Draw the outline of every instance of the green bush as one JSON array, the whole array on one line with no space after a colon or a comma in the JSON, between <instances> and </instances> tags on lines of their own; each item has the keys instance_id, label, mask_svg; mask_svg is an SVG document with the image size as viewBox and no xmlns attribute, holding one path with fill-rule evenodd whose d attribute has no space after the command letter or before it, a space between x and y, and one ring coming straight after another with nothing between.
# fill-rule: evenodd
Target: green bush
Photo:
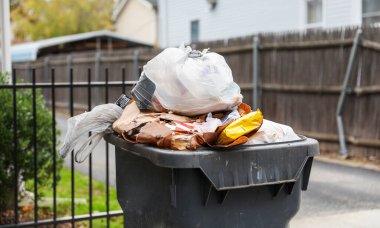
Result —
<instances>
[{"instance_id":1,"label":"green bush","mask_svg":"<svg viewBox=\"0 0 380 228\"><path fill-rule=\"evenodd\" d=\"M15 166L14 162L13 125L13 98L12 89L0 89L0 103L1 107L0 116L0 201L0 211L8 209L13 206L14 178ZM31 89L17 89L16 101L17 107L17 152L18 176L21 181L33 180L34 176L34 157L33 140L34 136L33 127L33 102ZM37 185L52 186L53 184L52 178L53 174L53 157L58 155L53 154L52 115L48 108L45 106L45 102L40 89L36 89L36 96L37 133L37 152L38 156L37 165L38 167L37 178L38 176ZM7 75L0 73L0 84L7 84ZM57 174L62 166L62 161L57 158ZM60 133L57 130L57 138Z\"/></svg>"}]
</instances>

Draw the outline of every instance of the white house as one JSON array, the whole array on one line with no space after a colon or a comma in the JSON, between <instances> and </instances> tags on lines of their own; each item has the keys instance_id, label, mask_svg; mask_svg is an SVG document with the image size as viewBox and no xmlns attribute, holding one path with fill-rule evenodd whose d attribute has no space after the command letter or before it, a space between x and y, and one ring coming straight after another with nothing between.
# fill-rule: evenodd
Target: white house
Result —
<instances>
[{"instance_id":1,"label":"white house","mask_svg":"<svg viewBox=\"0 0 380 228\"><path fill-rule=\"evenodd\" d=\"M129 37L142 42L151 44L153 45L157 43L157 17L155 8L154 4L150 1L144 0L117 0L115 4L112 17L114 22L114 29L116 33L120 35Z\"/></svg>"},{"instance_id":2,"label":"white house","mask_svg":"<svg viewBox=\"0 0 380 228\"><path fill-rule=\"evenodd\" d=\"M380 0L158 0L159 28L159 43L161 47L174 46L178 45L184 41L188 43L199 41L207 41L248 35L263 32L278 32L292 30L303 30L311 28L326 28L339 27L349 25L360 25L364 22L380 22Z\"/></svg>"}]
</instances>

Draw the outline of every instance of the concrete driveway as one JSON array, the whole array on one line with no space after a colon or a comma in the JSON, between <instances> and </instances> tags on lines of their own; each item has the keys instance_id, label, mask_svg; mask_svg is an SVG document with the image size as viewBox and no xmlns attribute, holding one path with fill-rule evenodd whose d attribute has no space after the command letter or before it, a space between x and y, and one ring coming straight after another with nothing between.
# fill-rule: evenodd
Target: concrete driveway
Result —
<instances>
[{"instance_id":1,"label":"concrete driveway","mask_svg":"<svg viewBox=\"0 0 380 228\"><path fill-rule=\"evenodd\" d=\"M352 167L317 161L313 165L308 190L302 193L301 207L299 212L292 221L290 227L357 227L380 227L380 172L359 168Z\"/></svg>"},{"instance_id":2,"label":"concrete driveway","mask_svg":"<svg viewBox=\"0 0 380 228\"><path fill-rule=\"evenodd\" d=\"M302 193L301 207L299 212L291 222L290 227L380 227L380 172L329 163L319 161L315 161L312 169L309 186L307 191ZM101 181L105 181L105 144L103 140L93 152L93 178ZM109 148L110 155L109 159L110 163L110 185L116 187L115 178L114 147L110 144ZM67 117L62 116L58 116L57 120L59 128L62 131L61 142L66 134L66 121ZM88 160L82 164L75 164L75 168L80 172L86 174L88 173ZM70 167L70 158L65 158L65 165Z\"/></svg>"}]
</instances>

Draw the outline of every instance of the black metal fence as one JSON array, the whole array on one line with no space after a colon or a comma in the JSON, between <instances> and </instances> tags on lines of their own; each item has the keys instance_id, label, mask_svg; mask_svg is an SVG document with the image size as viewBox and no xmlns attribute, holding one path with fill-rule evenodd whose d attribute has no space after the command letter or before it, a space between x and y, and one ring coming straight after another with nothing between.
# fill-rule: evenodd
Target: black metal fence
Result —
<instances>
[{"instance_id":1,"label":"black metal fence","mask_svg":"<svg viewBox=\"0 0 380 228\"><path fill-rule=\"evenodd\" d=\"M13 136L13 168L13 187L14 191L12 195L14 201L12 217L9 221L0 223L0 228L11 227L76 227L78 222L83 221L87 221L89 227L93 226L93 220L102 218L106 218L106 226L110 227L110 217L120 216L123 214L121 210L113 211L110 210L110 176L109 169L110 165L109 156L109 147L107 143L105 148L106 158L105 162L106 172L106 212L93 212L93 173L92 155L89 156L88 163L88 174L89 176L88 189L89 194L88 199L88 214L77 215L75 211L75 174L74 151L71 152L71 186L64 186L71 189L71 207L70 216L59 217L57 211L57 166L58 160L57 151L56 106L55 102L56 100L57 90L68 89L69 98L68 111L70 116L74 116L74 103L76 99L73 92L78 88L82 88L81 91L87 90L87 95L83 94L79 96L87 96L87 110L91 110L92 106L92 90L102 88L104 92L104 100L106 103L115 101L110 99L109 94L109 89L118 90L123 93L136 82L132 81L125 81L125 68L120 73L120 81L109 81L109 73L108 68L104 68L104 81L92 81L92 68L87 68L87 81L74 81L75 77L72 69L69 70L69 82L55 82L55 69L49 69L51 83L36 83L36 70L31 68L31 82L18 82L17 72L15 68L12 73L12 84L0 84L0 90L12 90L13 101L13 116L12 120ZM33 217L32 221L21 221L20 217L19 196L20 170L27 169L33 169L34 176L33 179L34 183L33 191L35 199L39 196L38 174L40 167L38 167L39 151L39 146L37 142L37 133L38 121L36 101L36 90L42 89L46 100L52 101L47 104L51 111L51 115L52 123L51 128L53 143L52 141L51 156L53 163L52 170L45 170L45 172L52 172L53 190L52 214L49 218L39 219L39 212L40 208L38 199L33 201ZM19 141L20 136L17 131L19 119L17 113L20 107L18 107L17 94L20 90L24 90L28 89L32 91L32 120L33 138L30 144L34 156L33 167L21 167L18 163L20 154L18 153ZM46 94L51 94L48 100Z\"/></svg>"}]
</instances>

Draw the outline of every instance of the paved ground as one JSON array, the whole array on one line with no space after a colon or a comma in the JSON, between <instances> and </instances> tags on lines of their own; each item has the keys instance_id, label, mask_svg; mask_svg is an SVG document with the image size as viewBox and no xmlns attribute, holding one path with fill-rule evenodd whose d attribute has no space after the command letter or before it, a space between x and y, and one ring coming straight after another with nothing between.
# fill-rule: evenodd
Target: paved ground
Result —
<instances>
[{"instance_id":1,"label":"paved ground","mask_svg":"<svg viewBox=\"0 0 380 228\"><path fill-rule=\"evenodd\" d=\"M374 210L366 210L354 212L350 212L323 216L303 217L293 219L290 225L290 228L328 228L332 227L337 228L373 228L380 227L380 212L379 208Z\"/></svg>"},{"instance_id":2,"label":"paved ground","mask_svg":"<svg viewBox=\"0 0 380 228\"><path fill-rule=\"evenodd\" d=\"M380 172L328 163L316 161L313 166L311 174L309 186L307 191L302 193L301 207L299 212L291 223L291 227L380 227Z\"/></svg>"},{"instance_id":3,"label":"paved ground","mask_svg":"<svg viewBox=\"0 0 380 228\"><path fill-rule=\"evenodd\" d=\"M296 217L292 220L290 227L349 227L380 227L380 172L318 161L313 164L308 191L302 193L301 207L299 212ZM93 153L93 178L100 180L105 181L105 143L101 142L97 147ZM114 148L110 144L110 185L115 187ZM62 142L66 131L66 124L65 117L58 117L58 125L62 132L61 140ZM76 169L83 173L88 173L88 163L87 161L82 164L76 164ZM71 161L67 158L64 163L69 166Z\"/></svg>"}]
</instances>

